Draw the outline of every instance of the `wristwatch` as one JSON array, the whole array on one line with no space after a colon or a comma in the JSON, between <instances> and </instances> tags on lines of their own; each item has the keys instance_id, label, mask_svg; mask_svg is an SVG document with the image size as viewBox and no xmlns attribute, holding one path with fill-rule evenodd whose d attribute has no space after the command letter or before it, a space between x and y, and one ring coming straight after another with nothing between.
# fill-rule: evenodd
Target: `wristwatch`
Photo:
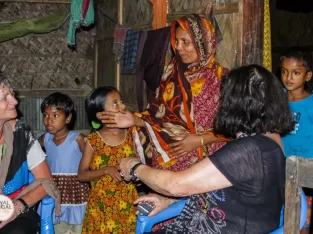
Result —
<instances>
[{"instance_id":1,"label":"wristwatch","mask_svg":"<svg viewBox=\"0 0 313 234\"><path fill-rule=\"evenodd\" d=\"M23 204L24 208L24 210L20 212L23 213L27 213L29 210L29 205L21 198L17 199L19 201Z\"/></svg>"},{"instance_id":2,"label":"wristwatch","mask_svg":"<svg viewBox=\"0 0 313 234\"><path fill-rule=\"evenodd\" d=\"M136 169L141 165L142 165L144 164L140 162L140 163L135 164L130 170L130 179L133 181L137 181L138 179L136 173Z\"/></svg>"}]
</instances>

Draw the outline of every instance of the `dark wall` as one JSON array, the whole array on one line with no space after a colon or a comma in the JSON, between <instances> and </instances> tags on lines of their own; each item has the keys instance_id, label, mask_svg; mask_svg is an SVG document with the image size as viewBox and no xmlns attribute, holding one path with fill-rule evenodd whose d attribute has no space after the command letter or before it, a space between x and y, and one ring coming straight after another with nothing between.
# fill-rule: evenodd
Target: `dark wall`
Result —
<instances>
[{"instance_id":1,"label":"dark wall","mask_svg":"<svg viewBox=\"0 0 313 234\"><path fill-rule=\"evenodd\" d=\"M291 48L304 50L306 51L313 52L313 12L307 12L310 8L301 1L282 1L277 6L277 0L270 0L271 18L271 25L272 47L272 62L273 72L277 69L279 62L279 57ZM300 11L300 9L306 9L305 13ZM309 2L313 2L313 1L306 1Z\"/></svg>"}]
</instances>

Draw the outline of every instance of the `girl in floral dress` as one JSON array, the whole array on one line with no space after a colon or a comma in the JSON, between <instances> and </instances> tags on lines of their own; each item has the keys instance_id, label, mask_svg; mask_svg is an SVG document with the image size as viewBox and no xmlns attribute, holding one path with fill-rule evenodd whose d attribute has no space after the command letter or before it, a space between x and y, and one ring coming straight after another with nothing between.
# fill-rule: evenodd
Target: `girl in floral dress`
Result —
<instances>
[{"instance_id":1,"label":"girl in floral dress","mask_svg":"<svg viewBox=\"0 0 313 234\"><path fill-rule=\"evenodd\" d=\"M133 184L127 183L122 179L117 169L119 162L122 158L131 157L135 156L132 138L131 129L109 128L99 122L97 118L97 112L106 110L115 111L124 110L126 106L122 103L119 91L113 87L100 87L92 91L85 100L85 106L88 118L92 125L94 131L87 136L87 141L82 159L79 168L78 177L80 181L91 181L91 190L87 204L87 208L83 224L83 229L82 233L107 233L126 234L134 233L136 224L136 211L132 203L138 196L135 186Z\"/></svg>"}]
</instances>

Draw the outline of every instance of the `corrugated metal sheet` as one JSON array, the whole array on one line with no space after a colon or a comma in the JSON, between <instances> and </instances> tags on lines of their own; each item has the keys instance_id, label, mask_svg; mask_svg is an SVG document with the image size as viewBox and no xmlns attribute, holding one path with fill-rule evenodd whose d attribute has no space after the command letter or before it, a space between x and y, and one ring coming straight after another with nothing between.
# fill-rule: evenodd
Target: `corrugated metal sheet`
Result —
<instances>
[{"instance_id":1,"label":"corrugated metal sheet","mask_svg":"<svg viewBox=\"0 0 313 234\"><path fill-rule=\"evenodd\" d=\"M42 119L42 115L40 110L40 106L44 98L26 98L24 99L20 99L19 102L18 106L19 116L20 119L24 119L31 127L34 131L44 131L45 129ZM74 127L74 129L80 130L85 129L91 129L88 123L86 115L84 106L84 102L85 98L83 97L72 97L73 101L75 105L76 115L76 119Z\"/></svg>"}]
</instances>

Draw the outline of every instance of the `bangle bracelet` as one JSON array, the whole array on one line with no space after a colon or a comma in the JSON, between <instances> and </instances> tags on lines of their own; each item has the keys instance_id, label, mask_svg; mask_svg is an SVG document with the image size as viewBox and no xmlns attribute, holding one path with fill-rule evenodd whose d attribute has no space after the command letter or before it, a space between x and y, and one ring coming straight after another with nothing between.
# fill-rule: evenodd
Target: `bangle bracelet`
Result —
<instances>
[{"instance_id":1,"label":"bangle bracelet","mask_svg":"<svg viewBox=\"0 0 313 234\"><path fill-rule=\"evenodd\" d=\"M200 135L200 146L203 147L204 145L204 140L202 135Z\"/></svg>"}]
</instances>

